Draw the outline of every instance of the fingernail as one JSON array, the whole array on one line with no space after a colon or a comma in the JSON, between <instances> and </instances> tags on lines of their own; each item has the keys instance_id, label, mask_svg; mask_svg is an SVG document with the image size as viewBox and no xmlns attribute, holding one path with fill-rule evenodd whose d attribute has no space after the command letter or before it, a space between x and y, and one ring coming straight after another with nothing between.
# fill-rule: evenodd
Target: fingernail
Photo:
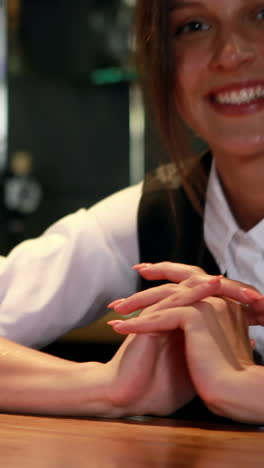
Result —
<instances>
[{"instance_id":1,"label":"fingernail","mask_svg":"<svg viewBox=\"0 0 264 468\"><path fill-rule=\"evenodd\" d=\"M108 321L107 324L111 326L115 326L120 324L124 322L125 321L119 320L110 320L112 321Z\"/></svg>"},{"instance_id":2,"label":"fingernail","mask_svg":"<svg viewBox=\"0 0 264 468\"><path fill-rule=\"evenodd\" d=\"M140 270L144 268L146 268L153 265L151 264L153 263L139 263L141 264L137 264L132 267L132 268L136 270Z\"/></svg>"},{"instance_id":3,"label":"fingernail","mask_svg":"<svg viewBox=\"0 0 264 468\"><path fill-rule=\"evenodd\" d=\"M242 288L243 293L245 294L248 299L254 300L263 298L263 295L257 291L255 291L251 289L246 288Z\"/></svg>"},{"instance_id":4,"label":"fingernail","mask_svg":"<svg viewBox=\"0 0 264 468\"><path fill-rule=\"evenodd\" d=\"M123 302L126 299L122 298L117 300L116 300L107 305L107 308L112 309L113 309Z\"/></svg>"},{"instance_id":5,"label":"fingernail","mask_svg":"<svg viewBox=\"0 0 264 468\"><path fill-rule=\"evenodd\" d=\"M250 339L250 341L252 349L255 349L256 345L256 340L254 339Z\"/></svg>"}]
</instances>

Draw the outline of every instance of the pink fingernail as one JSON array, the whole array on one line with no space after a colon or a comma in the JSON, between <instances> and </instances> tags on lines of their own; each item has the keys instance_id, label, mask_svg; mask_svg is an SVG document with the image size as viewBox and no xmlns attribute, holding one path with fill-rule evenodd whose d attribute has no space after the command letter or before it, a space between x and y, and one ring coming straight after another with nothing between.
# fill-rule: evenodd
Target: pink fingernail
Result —
<instances>
[{"instance_id":1,"label":"pink fingernail","mask_svg":"<svg viewBox=\"0 0 264 468\"><path fill-rule=\"evenodd\" d=\"M247 298L254 300L263 298L263 295L257 291L255 291L251 289L246 288L242 288L243 293L247 296Z\"/></svg>"},{"instance_id":2,"label":"pink fingernail","mask_svg":"<svg viewBox=\"0 0 264 468\"><path fill-rule=\"evenodd\" d=\"M112 309L113 309L126 300L123 298L116 300L112 302L108 305L107 304L107 308Z\"/></svg>"},{"instance_id":3,"label":"pink fingernail","mask_svg":"<svg viewBox=\"0 0 264 468\"><path fill-rule=\"evenodd\" d=\"M152 264L150 263L139 263L141 264L134 265L132 268L136 270L140 270L144 268L146 268L152 266Z\"/></svg>"},{"instance_id":4,"label":"pink fingernail","mask_svg":"<svg viewBox=\"0 0 264 468\"><path fill-rule=\"evenodd\" d=\"M256 340L254 339L250 339L250 341L252 349L255 349L256 345Z\"/></svg>"},{"instance_id":5,"label":"pink fingernail","mask_svg":"<svg viewBox=\"0 0 264 468\"><path fill-rule=\"evenodd\" d=\"M112 321L108 321L107 324L111 326L115 326L120 324L124 322L125 321L119 320L110 320Z\"/></svg>"}]
</instances>

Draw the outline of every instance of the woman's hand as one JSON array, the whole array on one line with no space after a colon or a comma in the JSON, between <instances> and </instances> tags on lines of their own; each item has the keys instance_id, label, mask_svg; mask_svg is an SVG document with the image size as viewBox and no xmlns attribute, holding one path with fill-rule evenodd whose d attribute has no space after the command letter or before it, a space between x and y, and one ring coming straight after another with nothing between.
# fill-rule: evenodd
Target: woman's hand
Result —
<instances>
[{"instance_id":1,"label":"woman's hand","mask_svg":"<svg viewBox=\"0 0 264 468\"><path fill-rule=\"evenodd\" d=\"M247 422L264 422L264 407L260 413L258 407L263 404L252 401L252 397L247 390L249 381L250 369L255 366L253 360L251 347L247 332L247 325L241 305L231 300L211 297L190 306L176 307L149 312L125 321L114 321L110 323L118 333L135 333L139 334L160 333L178 330L182 330L184 334L187 365L194 385L197 392L211 410L220 415ZM251 413L247 410L252 404L257 405Z\"/></svg>"},{"instance_id":2,"label":"woman's hand","mask_svg":"<svg viewBox=\"0 0 264 468\"><path fill-rule=\"evenodd\" d=\"M110 385L108 386L107 399L112 409L109 416L114 417L149 414L162 416L170 414L189 402L196 394L188 372L185 356L183 334L181 330L177 330L170 333L163 333L156 335L130 335L121 346L111 361L105 365Z\"/></svg>"},{"instance_id":3,"label":"woman's hand","mask_svg":"<svg viewBox=\"0 0 264 468\"><path fill-rule=\"evenodd\" d=\"M156 310L160 310L160 305L165 308L189 305L210 296L225 296L246 305L250 305L250 307L244 309L247 313L248 325L264 324L264 296L257 291L254 287L235 281L226 278L222 275L216 276L212 276L207 274L201 269L197 267L169 262L154 264L141 264L134 267L146 280L164 280L171 281L171 283L149 289L135 294L126 299L120 299L108 305L113 308L120 314L125 315L138 310L148 308L147 312ZM180 282L181 288L178 287Z\"/></svg>"}]
</instances>

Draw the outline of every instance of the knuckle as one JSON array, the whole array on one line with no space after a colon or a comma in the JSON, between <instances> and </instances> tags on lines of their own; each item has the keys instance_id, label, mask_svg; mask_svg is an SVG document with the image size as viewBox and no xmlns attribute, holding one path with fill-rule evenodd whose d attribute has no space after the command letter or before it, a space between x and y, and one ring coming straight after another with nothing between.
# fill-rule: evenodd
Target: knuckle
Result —
<instances>
[{"instance_id":1,"label":"knuckle","mask_svg":"<svg viewBox=\"0 0 264 468\"><path fill-rule=\"evenodd\" d=\"M177 286L173 283L168 283L162 286L163 289L163 292L167 295L171 295L176 292L175 291L175 290Z\"/></svg>"},{"instance_id":2,"label":"knuckle","mask_svg":"<svg viewBox=\"0 0 264 468\"><path fill-rule=\"evenodd\" d=\"M162 318L162 313L159 311L154 311L153 313L152 311L150 315L149 313L148 319L155 322L159 322Z\"/></svg>"},{"instance_id":3,"label":"knuckle","mask_svg":"<svg viewBox=\"0 0 264 468\"><path fill-rule=\"evenodd\" d=\"M170 302L171 300L172 305L182 305L189 301L189 300L193 298L192 288L186 287L181 286L179 289L174 289L174 290L170 297Z\"/></svg>"},{"instance_id":4,"label":"knuckle","mask_svg":"<svg viewBox=\"0 0 264 468\"><path fill-rule=\"evenodd\" d=\"M179 294L177 292L177 291L173 293L170 298L171 302L171 305L177 304L179 300Z\"/></svg>"},{"instance_id":5,"label":"knuckle","mask_svg":"<svg viewBox=\"0 0 264 468\"><path fill-rule=\"evenodd\" d=\"M204 275L205 271L203 269L197 266L192 266L194 265L188 267L190 268L190 269L193 273L197 274L201 274L203 273Z\"/></svg>"},{"instance_id":6,"label":"knuckle","mask_svg":"<svg viewBox=\"0 0 264 468\"><path fill-rule=\"evenodd\" d=\"M191 287L202 285L208 282L208 275L204 274L206 273L202 273L198 272L200 273L192 274L186 281L185 285Z\"/></svg>"},{"instance_id":7,"label":"knuckle","mask_svg":"<svg viewBox=\"0 0 264 468\"><path fill-rule=\"evenodd\" d=\"M164 261L160 263L160 266L165 269L166 269L170 268L173 264L173 262L165 261Z\"/></svg>"}]
</instances>

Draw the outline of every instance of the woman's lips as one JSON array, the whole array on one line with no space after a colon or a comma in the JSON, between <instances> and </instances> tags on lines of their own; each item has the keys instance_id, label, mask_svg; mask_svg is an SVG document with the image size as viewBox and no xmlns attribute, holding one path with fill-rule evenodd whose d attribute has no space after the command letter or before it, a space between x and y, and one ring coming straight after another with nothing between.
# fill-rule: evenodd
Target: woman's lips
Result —
<instances>
[{"instance_id":1,"label":"woman's lips","mask_svg":"<svg viewBox=\"0 0 264 468\"><path fill-rule=\"evenodd\" d=\"M211 91L206 97L210 105L217 111L224 114L232 116L239 116L254 113L262 110L264 106L264 81L249 81L242 83L236 83L220 88Z\"/></svg>"},{"instance_id":2,"label":"woman's lips","mask_svg":"<svg viewBox=\"0 0 264 468\"><path fill-rule=\"evenodd\" d=\"M259 112L264 109L264 98L259 98L249 103L239 104L223 104L211 99L209 99L209 103L212 108L216 111L223 114L230 116L240 116L252 114L258 112Z\"/></svg>"}]
</instances>

